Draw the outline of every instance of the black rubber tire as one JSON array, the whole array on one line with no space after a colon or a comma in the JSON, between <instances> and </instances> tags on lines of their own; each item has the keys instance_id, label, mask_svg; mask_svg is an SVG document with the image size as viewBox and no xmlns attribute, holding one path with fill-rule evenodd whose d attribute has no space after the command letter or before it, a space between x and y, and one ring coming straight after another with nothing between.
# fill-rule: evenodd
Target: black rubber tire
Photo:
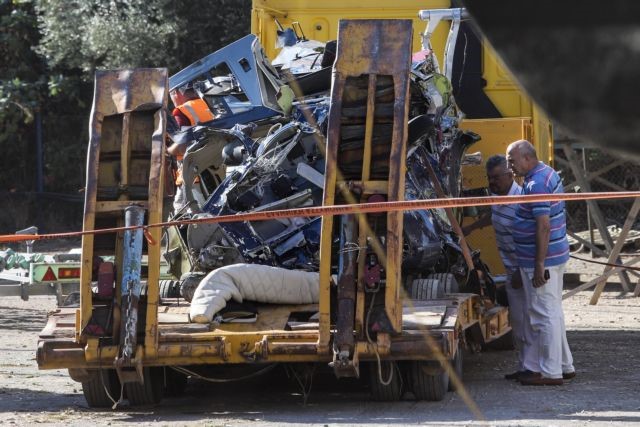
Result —
<instances>
[{"instance_id":1,"label":"black rubber tire","mask_svg":"<svg viewBox=\"0 0 640 427\"><path fill-rule=\"evenodd\" d=\"M393 377L388 385L381 384L378 372L378 362L373 362L369 363L369 376L371 399L375 401L399 401L403 394L404 383L402 374L398 363L394 361L382 361L381 364L382 378L386 381L389 377L390 369L393 369Z\"/></svg>"},{"instance_id":2,"label":"black rubber tire","mask_svg":"<svg viewBox=\"0 0 640 427\"><path fill-rule=\"evenodd\" d=\"M491 350L503 351L507 351L514 350L515 348L513 336L513 331L509 331L509 332L493 341L492 341L485 345L485 348Z\"/></svg>"},{"instance_id":3,"label":"black rubber tire","mask_svg":"<svg viewBox=\"0 0 640 427\"><path fill-rule=\"evenodd\" d=\"M458 292L459 288L455 276L449 273L438 273L434 274L430 274L427 278L413 280L410 287L410 295L412 300L429 300L442 298L449 294Z\"/></svg>"},{"instance_id":4,"label":"black rubber tire","mask_svg":"<svg viewBox=\"0 0 640 427\"><path fill-rule=\"evenodd\" d=\"M438 291L437 290L438 286L438 282L430 279L416 279L411 283L410 292L410 296L412 300L416 300L421 301L435 299L437 298Z\"/></svg>"},{"instance_id":5,"label":"black rubber tire","mask_svg":"<svg viewBox=\"0 0 640 427\"><path fill-rule=\"evenodd\" d=\"M79 291L75 291L65 296L65 297L61 305L59 306L64 307L79 307L80 297L80 293Z\"/></svg>"},{"instance_id":6,"label":"black rubber tire","mask_svg":"<svg viewBox=\"0 0 640 427\"><path fill-rule=\"evenodd\" d=\"M108 408L112 407L114 403L107 394L107 391L115 401L119 400L121 393L121 386L115 369L101 369L96 371L95 374L91 380L81 383L83 394L87 403L90 408Z\"/></svg>"},{"instance_id":7,"label":"black rubber tire","mask_svg":"<svg viewBox=\"0 0 640 427\"><path fill-rule=\"evenodd\" d=\"M157 404L161 401L164 393L164 375L162 367L143 368L144 383L125 383L125 392L131 406L144 406Z\"/></svg>"},{"instance_id":8,"label":"black rubber tire","mask_svg":"<svg viewBox=\"0 0 640 427\"><path fill-rule=\"evenodd\" d=\"M180 282L176 280L159 280L159 294L160 298L180 298Z\"/></svg>"},{"instance_id":9,"label":"black rubber tire","mask_svg":"<svg viewBox=\"0 0 640 427\"><path fill-rule=\"evenodd\" d=\"M428 276L427 275L427 279L434 279L440 281L439 292L439 297L443 297L448 294L457 293L459 292L459 286L457 281L454 275L450 273L436 273Z\"/></svg>"},{"instance_id":10,"label":"black rubber tire","mask_svg":"<svg viewBox=\"0 0 640 427\"><path fill-rule=\"evenodd\" d=\"M415 396L416 400L441 401L446 394L449 383L449 379L445 370L436 362L413 361L409 366L408 377L411 389Z\"/></svg>"},{"instance_id":11,"label":"black rubber tire","mask_svg":"<svg viewBox=\"0 0 640 427\"><path fill-rule=\"evenodd\" d=\"M451 360L452 367L456 374L459 380L462 381L463 379L463 348L459 347L452 361ZM456 388L454 384L449 377L448 387L448 391L456 391Z\"/></svg>"},{"instance_id":12,"label":"black rubber tire","mask_svg":"<svg viewBox=\"0 0 640 427\"><path fill-rule=\"evenodd\" d=\"M187 376L169 367L164 367L164 392L165 396L176 397L182 395L186 388L188 383L188 379Z\"/></svg>"}]
</instances>

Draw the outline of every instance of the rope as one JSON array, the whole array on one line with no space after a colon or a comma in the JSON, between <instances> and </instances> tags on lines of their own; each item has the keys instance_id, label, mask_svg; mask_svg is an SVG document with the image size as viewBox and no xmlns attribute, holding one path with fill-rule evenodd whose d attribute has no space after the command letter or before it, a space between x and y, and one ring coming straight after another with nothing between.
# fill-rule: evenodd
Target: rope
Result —
<instances>
[{"instance_id":1,"label":"rope","mask_svg":"<svg viewBox=\"0 0 640 427\"><path fill-rule=\"evenodd\" d=\"M615 267L623 269L628 270L640 271L640 267L627 266L620 264L606 262L591 260L583 258L578 257L573 255L570 255L570 257L575 259L589 263L597 264L606 266Z\"/></svg>"},{"instance_id":2,"label":"rope","mask_svg":"<svg viewBox=\"0 0 640 427\"><path fill-rule=\"evenodd\" d=\"M370 316L371 314L377 292L372 293L370 302L365 321L365 333L367 340L373 347L376 356L377 362L377 367L378 379L381 385L385 386L389 386L393 379L395 367L396 365L390 361L389 366L389 375L387 380L383 380L382 367L382 362L378 350L377 343L375 343L370 336L369 331Z\"/></svg>"},{"instance_id":3,"label":"rope","mask_svg":"<svg viewBox=\"0 0 640 427\"><path fill-rule=\"evenodd\" d=\"M574 201L633 198L640 198L640 192L635 191L623 192L572 193L516 196L492 196L398 201L310 207L268 211L252 212L184 220L163 222L145 225L88 230L77 232L28 235L17 234L11 235L0 235L0 243L7 243L34 240L48 240L102 234L114 233L139 229L146 230L145 235L149 240L148 230L152 228L191 224L254 221L298 217L313 217L352 214L386 213L399 211L444 208L456 208L474 206L485 206L557 201ZM150 244L156 244L151 239Z\"/></svg>"}]
</instances>

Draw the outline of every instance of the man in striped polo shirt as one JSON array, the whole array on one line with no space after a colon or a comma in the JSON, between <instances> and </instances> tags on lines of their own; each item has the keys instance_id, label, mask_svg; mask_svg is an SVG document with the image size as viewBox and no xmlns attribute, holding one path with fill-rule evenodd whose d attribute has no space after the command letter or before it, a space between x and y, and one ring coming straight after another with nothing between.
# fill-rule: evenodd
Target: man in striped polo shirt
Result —
<instances>
[{"instance_id":1,"label":"man in striped polo shirt","mask_svg":"<svg viewBox=\"0 0 640 427\"><path fill-rule=\"evenodd\" d=\"M512 235L513 224L516 214L517 204L491 205L491 213L482 217L477 221L463 228L464 235L470 233L474 230L493 224L498 251L506 271L506 281L505 285L509 306L509 318L513 333L514 345L517 351L518 361L518 368L516 372L505 375L505 379L516 380L525 373L523 346L529 331L524 331L529 323L526 313L525 297L521 282L517 257ZM496 155L489 158L486 163L486 173L490 191L492 195L502 196L513 195L521 195L522 187L514 180L512 172L508 168L506 156Z\"/></svg>"},{"instance_id":2,"label":"man in striped polo shirt","mask_svg":"<svg viewBox=\"0 0 640 427\"><path fill-rule=\"evenodd\" d=\"M563 274L569 257L569 247L566 235L566 223L564 209L564 202L536 202L519 205L513 225L513 237L524 288L527 310L533 335L531 341L527 340L524 345L524 361L526 370L533 371L530 375L519 377L522 385L561 385L564 379L574 378L575 374L571 353L567 343L562 305ZM515 174L524 177L523 194L553 194L564 192L561 179L555 170L538 160L535 149L531 143L525 140L519 140L507 146L507 159L510 167Z\"/></svg>"}]
</instances>

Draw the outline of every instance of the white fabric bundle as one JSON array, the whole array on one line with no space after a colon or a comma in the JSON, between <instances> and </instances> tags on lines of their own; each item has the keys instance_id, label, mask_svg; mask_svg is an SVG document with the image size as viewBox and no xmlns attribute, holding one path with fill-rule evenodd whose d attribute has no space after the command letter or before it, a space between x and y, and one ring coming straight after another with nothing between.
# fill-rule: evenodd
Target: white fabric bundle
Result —
<instances>
[{"instance_id":1,"label":"white fabric bundle","mask_svg":"<svg viewBox=\"0 0 640 427\"><path fill-rule=\"evenodd\" d=\"M215 269L205 276L196 289L191 303L190 312L191 321L198 323L210 323L216 313L226 306L227 301L233 298L236 302L240 303L245 299L258 302L282 304L310 304L319 302L319 273L296 270L289 270L281 268L255 264L235 264Z\"/></svg>"}]
</instances>

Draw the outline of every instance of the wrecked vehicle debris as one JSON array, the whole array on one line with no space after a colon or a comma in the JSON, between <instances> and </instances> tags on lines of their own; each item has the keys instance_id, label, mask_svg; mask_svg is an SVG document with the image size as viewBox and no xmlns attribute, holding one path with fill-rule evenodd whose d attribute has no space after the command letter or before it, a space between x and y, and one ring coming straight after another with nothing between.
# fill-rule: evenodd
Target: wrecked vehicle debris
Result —
<instances>
[{"instance_id":1,"label":"wrecked vehicle debris","mask_svg":"<svg viewBox=\"0 0 640 427\"><path fill-rule=\"evenodd\" d=\"M186 85L193 86L219 118L190 132L198 135L185 154L183 168L185 203L191 208L180 215L194 218L321 205L324 184L326 130L329 109L330 67L315 71L309 67L301 76L292 76L291 69L281 76L269 62L255 37L247 36L193 64L170 78L170 90ZM448 79L438 71L437 61L429 50L414 56L410 78L410 121L408 127L405 196L407 200L437 198L426 164L430 164L447 196L456 197L461 194L461 166L467 148L480 138L475 134L461 131L457 126L463 114L457 108ZM312 271L319 271L320 218L290 218L290 219L190 225L180 230L183 241L182 248L190 259L190 271L205 273L230 264L245 263ZM404 252L402 268L405 274L414 278L433 273L452 273L463 282L469 277L457 237L445 212L440 209L405 212L404 217ZM346 107L342 110L348 121L342 127L340 170L346 176L359 176L365 128L366 107ZM377 124L373 134L374 146L371 179L386 179L388 153L384 147L391 134L391 124ZM376 116L388 115L393 101L393 87L383 79L378 86ZM356 83L346 99L356 99L367 93L367 86ZM252 128L243 131L228 129L238 124L252 124ZM298 38L289 47L304 47L308 41ZM296 98L288 99L288 95L295 92ZM193 274L188 281L193 289ZM476 255L476 262L486 269Z\"/></svg>"},{"instance_id":2,"label":"wrecked vehicle debris","mask_svg":"<svg viewBox=\"0 0 640 427\"><path fill-rule=\"evenodd\" d=\"M429 210L405 215L402 211L275 220L209 224L177 221L165 229L155 227L136 231L141 252L149 258L145 272L131 251L123 251L122 234L104 233L83 237L80 304L53 312L38 342L37 361L41 369L68 368L70 376L81 383L89 407L111 407L126 398L132 406L157 404L166 390L184 389L187 375L208 380L207 368L218 365L226 371L234 365L262 367L261 372L274 364L327 364L339 378L368 375L373 400L401 400L404 380L417 400L442 400L451 385L448 374L461 376L463 348L478 348L510 336L507 308L492 303L491 282L476 253L470 254L452 211ZM256 217L273 218L265 211L282 207L366 203L452 195L459 183L459 157L475 137L457 130L457 110L443 103L438 108L423 87L409 91L412 28L410 20L370 20L341 20L334 66L301 76L265 79L270 66L259 59L260 46L246 38L243 52L215 53L190 67L193 73L171 88L197 93L198 118L213 116L215 120L181 121L166 141L165 125L168 78L165 69L98 72L89 142L84 230L117 227L131 208L140 213L145 225L161 223L171 200L165 186L169 153L175 160L174 180L185 200L177 200L173 220L258 211ZM97 293L88 272L95 266L94 255L115 254L114 263L100 263ZM240 105L251 89L255 94L272 93L282 104L266 106L262 98ZM165 255L177 280L159 280L160 256ZM130 280L121 274L127 265L136 266ZM410 115L410 96L417 110ZM295 93L289 104L285 94Z\"/></svg>"},{"instance_id":3,"label":"wrecked vehicle debris","mask_svg":"<svg viewBox=\"0 0 640 427\"><path fill-rule=\"evenodd\" d=\"M205 57L170 77L169 84L169 92L186 87L193 87L200 97L205 100L216 117L208 126L216 128L229 128L238 123L260 122L267 119L289 114L293 94L291 89L284 83L267 58L255 35L249 35Z\"/></svg>"}]
</instances>

